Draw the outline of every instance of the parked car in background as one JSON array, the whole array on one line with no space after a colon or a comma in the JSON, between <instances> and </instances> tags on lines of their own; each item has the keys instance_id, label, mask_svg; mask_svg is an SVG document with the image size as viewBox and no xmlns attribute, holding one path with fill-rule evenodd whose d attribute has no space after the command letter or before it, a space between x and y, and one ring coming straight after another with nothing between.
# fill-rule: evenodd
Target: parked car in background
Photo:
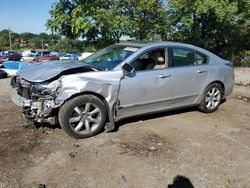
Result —
<instances>
[{"instance_id":1,"label":"parked car in background","mask_svg":"<svg viewBox=\"0 0 250 188\"><path fill-rule=\"evenodd\" d=\"M50 51L37 51L35 58L35 61L38 62L38 59L41 57L47 56L45 57L50 56Z\"/></svg>"},{"instance_id":2,"label":"parked car in background","mask_svg":"<svg viewBox=\"0 0 250 188\"><path fill-rule=\"evenodd\" d=\"M78 60L78 55L73 53L74 54L65 54L59 57L61 61L62 60Z\"/></svg>"},{"instance_id":3,"label":"parked car in background","mask_svg":"<svg viewBox=\"0 0 250 188\"><path fill-rule=\"evenodd\" d=\"M28 56L32 54L33 55L35 56L37 53L37 51L35 50L24 50L21 55L24 57L24 56Z\"/></svg>"},{"instance_id":4,"label":"parked car in background","mask_svg":"<svg viewBox=\"0 0 250 188\"><path fill-rule=\"evenodd\" d=\"M57 56L51 55L53 56L47 56L37 57L36 61L40 62L44 62L49 61L59 60L59 57Z\"/></svg>"},{"instance_id":5,"label":"parked car in background","mask_svg":"<svg viewBox=\"0 0 250 188\"><path fill-rule=\"evenodd\" d=\"M18 53L15 51L4 51L0 52L0 64L1 64L5 61L20 61L20 60L22 56Z\"/></svg>"},{"instance_id":6,"label":"parked car in background","mask_svg":"<svg viewBox=\"0 0 250 188\"><path fill-rule=\"evenodd\" d=\"M48 61L59 60L59 57L57 52L44 51L41 51L37 52L37 53L35 61L38 62L44 62Z\"/></svg>"},{"instance_id":7,"label":"parked car in background","mask_svg":"<svg viewBox=\"0 0 250 188\"><path fill-rule=\"evenodd\" d=\"M16 76L16 73L21 70L28 66L29 64L28 62L18 61L6 61L0 65L0 70L5 71L9 77Z\"/></svg>"},{"instance_id":8,"label":"parked car in background","mask_svg":"<svg viewBox=\"0 0 250 188\"><path fill-rule=\"evenodd\" d=\"M78 60L83 60L93 54L93 52L85 52L81 54L82 55L78 57Z\"/></svg>"},{"instance_id":9,"label":"parked car in background","mask_svg":"<svg viewBox=\"0 0 250 188\"><path fill-rule=\"evenodd\" d=\"M34 54L26 54L22 56L21 61L26 61L31 62L35 61L37 56Z\"/></svg>"},{"instance_id":10,"label":"parked car in background","mask_svg":"<svg viewBox=\"0 0 250 188\"><path fill-rule=\"evenodd\" d=\"M49 51L37 51L36 56L38 57L49 56L51 52Z\"/></svg>"},{"instance_id":11,"label":"parked car in background","mask_svg":"<svg viewBox=\"0 0 250 188\"><path fill-rule=\"evenodd\" d=\"M16 93L11 97L14 103L23 108L24 116L31 120L38 122L47 122L55 125L57 118L61 126L67 134L75 138L86 138L94 135L98 133L104 128L108 131L115 129L114 123L124 118L174 109L192 106L197 106L202 112L209 113L216 111L224 98L232 92L234 85L234 71L231 63L204 49L191 45L179 43L167 42L152 42L150 43L122 43L113 45L106 48L78 63L74 62L70 63L58 61L35 65L18 72L18 76L15 79Z\"/></svg>"}]
</instances>

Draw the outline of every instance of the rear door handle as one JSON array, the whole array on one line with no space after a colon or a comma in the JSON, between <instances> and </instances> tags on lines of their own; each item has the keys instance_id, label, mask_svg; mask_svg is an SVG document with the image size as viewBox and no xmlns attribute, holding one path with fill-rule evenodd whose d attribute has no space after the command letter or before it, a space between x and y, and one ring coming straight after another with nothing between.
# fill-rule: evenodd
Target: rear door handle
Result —
<instances>
[{"instance_id":1,"label":"rear door handle","mask_svg":"<svg viewBox=\"0 0 250 188\"><path fill-rule=\"evenodd\" d=\"M207 72L207 70L197 70L197 73L203 73Z\"/></svg>"},{"instance_id":2,"label":"rear door handle","mask_svg":"<svg viewBox=\"0 0 250 188\"><path fill-rule=\"evenodd\" d=\"M167 75L161 74L157 76L160 78L167 78L173 76L170 74L165 74Z\"/></svg>"}]
</instances>

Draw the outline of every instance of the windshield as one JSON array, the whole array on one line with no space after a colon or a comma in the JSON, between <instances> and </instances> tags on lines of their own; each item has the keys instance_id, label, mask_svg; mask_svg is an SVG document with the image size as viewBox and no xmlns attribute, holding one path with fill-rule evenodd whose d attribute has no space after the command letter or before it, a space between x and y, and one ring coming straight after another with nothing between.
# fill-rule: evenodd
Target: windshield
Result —
<instances>
[{"instance_id":1,"label":"windshield","mask_svg":"<svg viewBox=\"0 0 250 188\"><path fill-rule=\"evenodd\" d=\"M137 47L133 47L122 45L114 45L103 49L92 55L83 60L84 62L93 66L97 68L97 69L106 70L111 70L132 54L140 48Z\"/></svg>"}]
</instances>

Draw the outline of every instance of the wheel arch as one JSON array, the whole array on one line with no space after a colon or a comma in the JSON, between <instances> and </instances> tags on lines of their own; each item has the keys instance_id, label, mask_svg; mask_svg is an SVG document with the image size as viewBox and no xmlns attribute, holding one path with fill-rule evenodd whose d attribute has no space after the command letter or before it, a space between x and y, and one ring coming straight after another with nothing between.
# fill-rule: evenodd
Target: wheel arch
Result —
<instances>
[{"instance_id":1,"label":"wheel arch","mask_svg":"<svg viewBox=\"0 0 250 188\"><path fill-rule=\"evenodd\" d=\"M219 80L214 80L216 81L213 81L208 84L207 85L205 88L205 89L210 85L214 83L217 83L221 85L222 89L222 95L224 99L225 90L225 86L223 82Z\"/></svg>"},{"instance_id":2,"label":"wheel arch","mask_svg":"<svg viewBox=\"0 0 250 188\"><path fill-rule=\"evenodd\" d=\"M72 95L64 101L64 103L78 96L85 95L92 95L98 98L104 103L108 116L108 121L106 121L111 123L111 128L110 125L109 125L108 129L105 125L105 130L111 131L112 130L115 128L114 121L113 113L112 112L109 106L107 101L106 101L105 97L98 93L90 91L83 91L85 92L76 93ZM107 123L106 124L107 126Z\"/></svg>"}]
</instances>

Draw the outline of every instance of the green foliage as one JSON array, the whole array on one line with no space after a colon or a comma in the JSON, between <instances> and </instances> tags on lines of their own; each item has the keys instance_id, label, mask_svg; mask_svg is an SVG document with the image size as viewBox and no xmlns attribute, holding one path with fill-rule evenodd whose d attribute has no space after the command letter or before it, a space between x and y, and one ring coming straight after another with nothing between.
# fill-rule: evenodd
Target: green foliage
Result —
<instances>
[{"instance_id":1,"label":"green foliage","mask_svg":"<svg viewBox=\"0 0 250 188\"><path fill-rule=\"evenodd\" d=\"M0 50L3 50L7 48L8 50L9 48L9 31L7 30L2 30L0 33Z\"/></svg>"},{"instance_id":2,"label":"green foliage","mask_svg":"<svg viewBox=\"0 0 250 188\"><path fill-rule=\"evenodd\" d=\"M73 9L77 4L77 0L69 1L71 0L60 0L60 2L57 2L52 5L52 9L49 12L51 16L51 19L48 20L46 24L47 27L50 28L53 33L55 32L61 34L59 35L64 35L68 37L69 38L76 38L77 36L76 34L72 32L71 21L71 13Z\"/></svg>"},{"instance_id":3,"label":"green foliage","mask_svg":"<svg viewBox=\"0 0 250 188\"><path fill-rule=\"evenodd\" d=\"M128 16L128 20L126 24L127 27L129 32L126 34L131 37L141 41L146 40L152 40L156 39L165 40L167 39L166 34L168 31L168 26L169 24L166 12L165 4L163 3L166 1L152 0L124 0L123 3L123 9L127 10L124 14Z\"/></svg>"},{"instance_id":4,"label":"green foliage","mask_svg":"<svg viewBox=\"0 0 250 188\"><path fill-rule=\"evenodd\" d=\"M198 45L216 53L217 54L229 59L234 59L234 56L238 56L241 51L249 49L250 44L250 40L245 40L250 38L250 20L249 22L250 14L249 15L250 7L250 1L248 0L210 0L197 0L193 1L189 0L170 0L168 13L171 25L170 39Z\"/></svg>"},{"instance_id":5,"label":"green foliage","mask_svg":"<svg viewBox=\"0 0 250 188\"><path fill-rule=\"evenodd\" d=\"M85 38L90 42L95 43L101 47L103 43L108 44L118 42L122 36L129 36L139 40L146 40L151 39L156 35L160 35L164 40L165 35L166 21L166 16L164 7L162 1L150 0L119 0L121 1L113 0L95 0L91 1L85 0L61 0L54 4L50 12L51 16L47 23L47 27L54 32L57 32L68 37L75 38L80 37Z\"/></svg>"},{"instance_id":6,"label":"green foliage","mask_svg":"<svg viewBox=\"0 0 250 188\"><path fill-rule=\"evenodd\" d=\"M33 48L41 48L42 42L49 45L49 49L57 51L74 52L81 52L100 48L120 41L124 36L128 36L133 39L142 41L151 40L168 40L188 43L200 46L209 50L235 63L235 65L249 65L249 54L245 53L250 50L250 0L118 0L59 0L52 5L52 9L49 11L51 18L47 21L46 25L54 34L49 35L45 33L36 34L28 33L11 33L12 38L13 47L20 48L14 45L15 39L29 40L28 47ZM9 41L8 30L4 30L0 32L0 49L9 49ZM74 40L79 38L85 39L84 41ZM61 39L62 34L65 38Z\"/></svg>"},{"instance_id":7,"label":"green foliage","mask_svg":"<svg viewBox=\"0 0 250 188\"><path fill-rule=\"evenodd\" d=\"M41 49L42 48L42 44L40 39L38 37L34 37L34 38L29 39L29 47L33 49Z\"/></svg>"},{"instance_id":8,"label":"green foliage","mask_svg":"<svg viewBox=\"0 0 250 188\"><path fill-rule=\"evenodd\" d=\"M49 40L50 38L50 36L46 33L43 32L39 34L38 37L40 40Z\"/></svg>"},{"instance_id":9,"label":"green foliage","mask_svg":"<svg viewBox=\"0 0 250 188\"><path fill-rule=\"evenodd\" d=\"M250 51L244 51L242 52L241 52L239 56L235 56L233 60L235 66L244 67L250 67Z\"/></svg>"},{"instance_id":10,"label":"green foliage","mask_svg":"<svg viewBox=\"0 0 250 188\"><path fill-rule=\"evenodd\" d=\"M23 32L25 33L20 33L19 36L19 38L21 38L28 41L33 38L36 38L37 36L37 34L35 34L28 32Z\"/></svg>"},{"instance_id":11,"label":"green foliage","mask_svg":"<svg viewBox=\"0 0 250 188\"><path fill-rule=\"evenodd\" d=\"M217 54L233 61L237 59L243 51L249 50L250 46L250 0L118 0L61 0L58 2L54 3L50 12L51 16L47 23L47 27L54 32L58 32L63 35L69 38L77 38L79 37L86 38L89 43L93 44L98 48L115 42L119 42L122 36L129 36L137 40L170 40L194 44L205 48Z\"/></svg>"},{"instance_id":12,"label":"green foliage","mask_svg":"<svg viewBox=\"0 0 250 188\"><path fill-rule=\"evenodd\" d=\"M85 43L82 41L66 38L63 39L59 41L55 44L49 47L49 50L54 51L62 52L73 53L80 53L86 50Z\"/></svg>"},{"instance_id":13,"label":"green foliage","mask_svg":"<svg viewBox=\"0 0 250 188\"><path fill-rule=\"evenodd\" d=\"M19 33L17 33L10 31L11 39L11 43L12 49L18 50L21 48L19 44L20 40L28 41L28 45L23 47L23 48L40 49L42 48L42 41L50 46L54 45L62 38L58 35L50 34L45 33L35 34L27 32L18 34ZM7 30L4 30L0 31L0 50L8 50L10 49L9 38L9 31Z\"/></svg>"}]
</instances>

